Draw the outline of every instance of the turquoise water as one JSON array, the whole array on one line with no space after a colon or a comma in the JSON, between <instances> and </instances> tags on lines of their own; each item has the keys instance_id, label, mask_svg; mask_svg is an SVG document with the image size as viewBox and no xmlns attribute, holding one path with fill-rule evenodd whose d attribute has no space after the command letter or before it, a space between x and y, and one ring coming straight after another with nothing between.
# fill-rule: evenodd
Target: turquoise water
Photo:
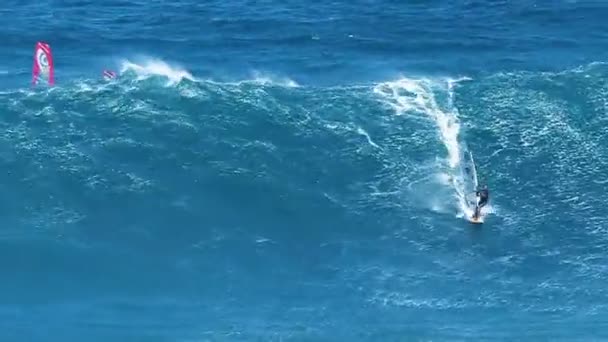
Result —
<instances>
[{"instance_id":1,"label":"turquoise water","mask_svg":"<svg viewBox=\"0 0 608 342\"><path fill-rule=\"evenodd\" d=\"M606 340L607 222L608 121L607 5L562 0L547 4L519 1L486 3L363 1L335 2L261 1L206 2L78 1L7 2L0 10L5 29L0 33L0 97L1 229L0 336L3 341L267 341ZM475 227L465 220L459 195L462 154L470 151L477 162L480 180L490 187L491 199L484 225ZM56 87L30 87L33 47L39 39L52 45L56 69ZM109 83L101 78L102 69L116 70L120 76Z\"/></svg>"}]
</instances>

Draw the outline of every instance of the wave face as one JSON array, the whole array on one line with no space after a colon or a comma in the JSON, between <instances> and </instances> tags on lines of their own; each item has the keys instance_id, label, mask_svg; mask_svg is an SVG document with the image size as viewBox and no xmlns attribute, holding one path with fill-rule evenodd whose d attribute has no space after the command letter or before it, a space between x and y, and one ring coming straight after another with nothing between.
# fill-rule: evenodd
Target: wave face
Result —
<instances>
[{"instance_id":1,"label":"wave face","mask_svg":"<svg viewBox=\"0 0 608 342\"><path fill-rule=\"evenodd\" d=\"M71 7L64 3L20 4L30 15L0 14L7 24L0 59L0 99L1 227L0 338L6 340L108 341L269 341L518 340L591 340L605 338L608 225L608 129L608 66L600 62L604 49L598 17L604 6L564 1L552 5L494 4L481 9L468 2L457 5L440 1L402 5L387 1L377 8L361 1L312 5L295 2L181 2L114 1ZM475 227L466 221L464 155L474 155L480 182L489 186L491 196L484 225ZM57 82L54 88L28 87L33 41L45 38L54 48ZM103 68L115 69L119 76L110 82L100 79ZM597 33L578 39L583 26ZM78 12L87 9L100 15L91 19ZM574 24L562 25L567 12Z\"/></svg>"}]
</instances>

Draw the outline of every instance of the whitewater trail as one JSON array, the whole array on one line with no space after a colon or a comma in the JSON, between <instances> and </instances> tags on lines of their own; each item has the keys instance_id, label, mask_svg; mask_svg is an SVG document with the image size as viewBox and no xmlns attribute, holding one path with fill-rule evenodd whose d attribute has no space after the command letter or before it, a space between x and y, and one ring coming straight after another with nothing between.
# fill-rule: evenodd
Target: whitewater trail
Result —
<instances>
[{"instance_id":1,"label":"whitewater trail","mask_svg":"<svg viewBox=\"0 0 608 342\"><path fill-rule=\"evenodd\" d=\"M374 88L374 92L381 97L384 102L392 107L397 115L418 115L422 114L432 119L439 130L439 137L447 151L445 174L441 172L437 177L443 185L451 187L451 191L454 195L454 204L457 208L457 217L461 218L465 215L471 215L472 211L468 205L466 197L471 190L465 186L465 154L469 152L466 143L460 136L460 123L457 109L454 105L454 87L457 82L468 80L468 78L440 80L403 78L396 81L381 83Z\"/></svg>"}]
</instances>

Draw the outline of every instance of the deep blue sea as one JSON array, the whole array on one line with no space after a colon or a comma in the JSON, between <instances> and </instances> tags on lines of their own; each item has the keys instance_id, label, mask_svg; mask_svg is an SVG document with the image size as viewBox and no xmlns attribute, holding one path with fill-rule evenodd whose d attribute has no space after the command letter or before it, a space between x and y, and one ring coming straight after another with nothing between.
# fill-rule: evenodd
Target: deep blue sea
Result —
<instances>
[{"instance_id":1,"label":"deep blue sea","mask_svg":"<svg viewBox=\"0 0 608 342\"><path fill-rule=\"evenodd\" d=\"M541 1L249 0L144 0L3 0L0 9L0 341L586 341L608 340L608 3L570 0ZM466 221L462 168L466 155L475 157L480 182L491 189L483 225ZM30 85L35 42L44 41L52 46L56 86ZM117 79L103 80L103 69L117 71Z\"/></svg>"}]
</instances>

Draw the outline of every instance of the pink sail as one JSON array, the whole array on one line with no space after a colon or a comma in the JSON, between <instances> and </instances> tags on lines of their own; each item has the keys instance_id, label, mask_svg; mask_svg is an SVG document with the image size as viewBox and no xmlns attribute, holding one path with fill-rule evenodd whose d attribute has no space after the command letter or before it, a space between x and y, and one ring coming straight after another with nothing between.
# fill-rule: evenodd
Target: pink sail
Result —
<instances>
[{"instance_id":1,"label":"pink sail","mask_svg":"<svg viewBox=\"0 0 608 342\"><path fill-rule=\"evenodd\" d=\"M114 71L108 70L104 70L103 73L104 78L107 79L112 79L116 77L116 73Z\"/></svg>"},{"instance_id":2,"label":"pink sail","mask_svg":"<svg viewBox=\"0 0 608 342\"><path fill-rule=\"evenodd\" d=\"M37 85L40 78L46 78L49 85L54 85L54 67L52 55L50 45L46 43L42 42L37 42L35 47L33 68L32 73L32 83Z\"/></svg>"}]
</instances>

